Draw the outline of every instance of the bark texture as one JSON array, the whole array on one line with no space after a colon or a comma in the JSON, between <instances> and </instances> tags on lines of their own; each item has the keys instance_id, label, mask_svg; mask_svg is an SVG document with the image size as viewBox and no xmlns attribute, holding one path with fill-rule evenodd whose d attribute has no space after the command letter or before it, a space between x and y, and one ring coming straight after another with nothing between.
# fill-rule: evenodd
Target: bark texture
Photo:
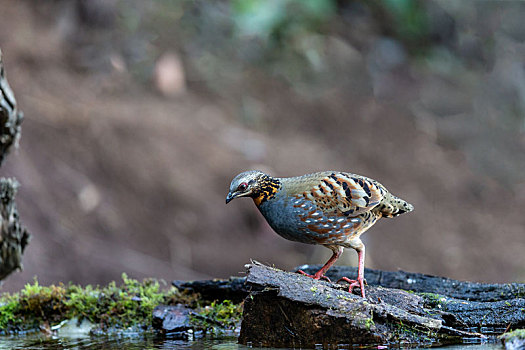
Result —
<instances>
[{"instance_id":1,"label":"bark texture","mask_svg":"<svg viewBox=\"0 0 525 350\"><path fill-rule=\"evenodd\" d=\"M14 179L10 179L0 178L0 280L2 280L11 273L16 270L22 268L22 254L29 241L29 235L26 229L21 225L15 201L15 196L19 186L18 182ZM23 119L23 113L18 110L16 100L6 78L3 63L1 49L0 51L0 165L2 164L10 149L17 146L21 133L21 123Z\"/></svg>"},{"instance_id":2,"label":"bark texture","mask_svg":"<svg viewBox=\"0 0 525 350\"><path fill-rule=\"evenodd\" d=\"M16 100L6 78L2 57L2 53L0 48L0 165L2 164L8 152L14 144L16 147L21 134L21 125L23 118L23 113L18 110Z\"/></svg>"},{"instance_id":3,"label":"bark texture","mask_svg":"<svg viewBox=\"0 0 525 350\"><path fill-rule=\"evenodd\" d=\"M19 184L13 179L7 179L1 178L0 181L0 280L2 280L15 270L22 268L22 255L30 237L27 231L20 223L15 201L15 197Z\"/></svg>"},{"instance_id":4,"label":"bark texture","mask_svg":"<svg viewBox=\"0 0 525 350\"><path fill-rule=\"evenodd\" d=\"M485 337L503 333L507 329L521 328L525 326L525 301L523 297L523 284L488 285L457 281L431 276L398 272L375 271L375 275L388 276L392 282L387 282L382 286L368 285L366 300L347 291L347 286L312 279L296 273L285 272L257 263L248 264L247 286L256 286L259 291L252 291L245 300L243 319L239 341L245 345L275 347L314 347L320 344L324 347L335 348L346 345L367 344L436 344L480 341ZM418 292L408 291L390 287L404 283L417 286ZM455 285L457 290L464 290L466 294L452 293L454 297L434 291L449 291L448 285ZM374 275L369 269L367 279ZM499 290L501 297L495 297Z\"/></svg>"}]
</instances>

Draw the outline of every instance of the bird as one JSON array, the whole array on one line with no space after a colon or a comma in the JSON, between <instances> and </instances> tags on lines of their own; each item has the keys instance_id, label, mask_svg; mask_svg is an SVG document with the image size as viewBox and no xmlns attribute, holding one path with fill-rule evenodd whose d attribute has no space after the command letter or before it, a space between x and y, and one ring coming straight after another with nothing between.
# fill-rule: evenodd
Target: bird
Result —
<instances>
[{"instance_id":1,"label":"bird","mask_svg":"<svg viewBox=\"0 0 525 350\"><path fill-rule=\"evenodd\" d=\"M338 282L343 280L349 283L349 292L352 293L354 288L359 287L362 298L366 298L364 284L365 246L359 237L381 218L392 218L411 211L415 208L406 201L392 194L380 182L367 177L347 172L335 171L323 171L295 177L273 177L259 170L249 170L236 175L231 182L226 199L226 205L235 198L248 197L252 198L256 206L273 230L279 235L288 240L309 244L325 246L332 251L332 256L315 274L309 275L301 270L296 271L317 280L322 279L330 280L325 276L326 271L336 262L343 252L344 248L353 248L358 253L358 272L356 281L343 276Z\"/></svg>"}]
</instances>

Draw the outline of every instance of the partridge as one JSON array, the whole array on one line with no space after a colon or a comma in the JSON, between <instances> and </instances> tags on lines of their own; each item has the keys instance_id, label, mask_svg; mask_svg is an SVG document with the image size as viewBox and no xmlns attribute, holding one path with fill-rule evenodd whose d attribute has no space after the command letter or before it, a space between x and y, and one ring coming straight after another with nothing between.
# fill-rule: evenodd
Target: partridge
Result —
<instances>
[{"instance_id":1,"label":"partridge","mask_svg":"<svg viewBox=\"0 0 525 350\"><path fill-rule=\"evenodd\" d=\"M344 248L354 248L358 254L358 273L357 280L352 280L345 277L341 279L350 283L349 292L355 287L360 287L362 297L365 299L364 274L365 247L359 237L382 217L391 218L413 210L412 205L390 193L382 184L370 178L345 172L331 171L319 172L296 177L282 178L272 177L260 171L251 170L239 174L232 180L226 200L226 204L238 197L251 197L261 213L276 233L289 240L310 244L322 245L332 250L333 254L323 267L313 275L300 272L315 279L327 278L324 274L342 254Z\"/></svg>"}]
</instances>

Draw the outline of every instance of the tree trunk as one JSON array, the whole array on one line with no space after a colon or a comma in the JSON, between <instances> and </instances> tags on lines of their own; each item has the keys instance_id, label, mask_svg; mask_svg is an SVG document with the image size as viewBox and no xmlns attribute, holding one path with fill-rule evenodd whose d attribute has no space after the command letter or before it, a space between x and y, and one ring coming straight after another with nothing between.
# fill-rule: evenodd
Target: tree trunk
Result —
<instances>
[{"instance_id":1,"label":"tree trunk","mask_svg":"<svg viewBox=\"0 0 525 350\"><path fill-rule=\"evenodd\" d=\"M2 164L9 150L14 143L15 147L16 147L21 134L21 125L23 118L23 113L18 110L16 100L6 78L2 57L2 52L0 49L0 165Z\"/></svg>"},{"instance_id":2,"label":"tree trunk","mask_svg":"<svg viewBox=\"0 0 525 350\"><path fill-rule=\"evenodd\" d=\"M1 178L0 181L0 280L2 280L15 270L22 268L22 255L24 250L28 243L30 237L26 229L20 223L15 201L15 197L19 184L13 179L7 179Z\"/></svg>"},{"instance_id":3,"label":"tree trunk","mask_svg":"<svg viewBox=\"0 0 525 350\"><path fill-rule=\"evenodd\" d=\"M22 267L22 254L29 240L29 235L24 227L20 223L15 201L15 197L19 184L15 179L10 179L0 178L0 280L2 280L12 272ZM15 98L6 78L2 58L2 53L0 49L0 165L2 164L8 152L13 145L16 147L21 133L21 123L24 115L18 110Z\"/></svg>"}]
</instances>

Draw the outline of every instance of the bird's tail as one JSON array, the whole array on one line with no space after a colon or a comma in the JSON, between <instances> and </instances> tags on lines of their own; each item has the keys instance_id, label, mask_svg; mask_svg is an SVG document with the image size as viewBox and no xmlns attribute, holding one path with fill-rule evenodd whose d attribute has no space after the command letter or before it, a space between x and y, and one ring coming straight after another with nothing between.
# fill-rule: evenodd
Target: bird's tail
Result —
<instances>
[{"instance_id":1,"label":"bird's tail","mask_svg":"<svg viewBox=\"0 0 525 350\"><path fill-rule=\"evenodd\" d=\"M380 211L383 217L391 218L405 213L410 212L414 209L413 205L398 197L388 193L383 199L378 206L379 211Z\"/></svg>"}]
</instances>

